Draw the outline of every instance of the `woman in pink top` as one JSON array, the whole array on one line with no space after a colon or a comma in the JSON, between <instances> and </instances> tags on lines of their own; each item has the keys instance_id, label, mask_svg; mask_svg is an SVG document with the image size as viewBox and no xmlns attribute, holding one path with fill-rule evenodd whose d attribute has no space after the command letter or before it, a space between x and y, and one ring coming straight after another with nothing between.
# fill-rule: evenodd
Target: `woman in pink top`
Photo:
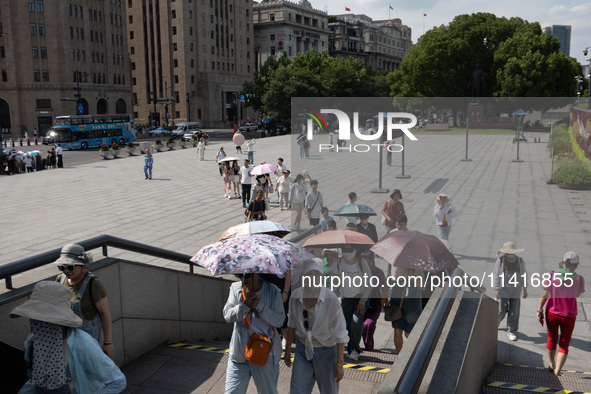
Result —
<instances>
[{"instance_id":1,"label":"woman in pink top","mask_svg":"<svg viewBox=\"0 0 591 394\"><path fill-rule=\"evenodd\" d=\"M544 306L546 306L546 314L548 337L546 345L550 361L549 370L557 376L561 376L561 369L566 361L568 354L568 349L577 314L577 297L584 292L584 277L575 273L579 263L579 257L577 253L570 251L565 254L558 270L552 273L552 280L549 286L544 286L537 313L537 317L542 325L544 321ZM558 343L559 353L556 359L556 349ZM560 338L558 333L560 328Z\"/></svg>"}]
</instances>

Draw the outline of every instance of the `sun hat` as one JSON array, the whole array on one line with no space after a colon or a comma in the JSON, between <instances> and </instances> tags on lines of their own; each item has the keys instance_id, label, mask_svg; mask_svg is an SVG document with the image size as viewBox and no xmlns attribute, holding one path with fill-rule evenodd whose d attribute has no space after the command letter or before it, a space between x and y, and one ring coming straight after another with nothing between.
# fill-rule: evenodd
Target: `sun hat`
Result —
<instances>
[{"instance_id":1,"label":"sun hat","mask_svg":"<svg viewBox=\"0 0 591 394\"><path fill-rule=\"evenodd\" d=\"M80 327L82 324L82 319L75 314L71 308L71 290L61 283L49 281L41 281L36 284L29 300L12 310L11 317L15 318L19 316L69 327Z\"/></svg>"},{"instance_id":2,"label":"sun hat","mask_svg":"<svg viewBox=\"0 0 591 394\"><path fill-rule=\"evenodd\" d=\"M524 251L526 249L521 248L521 249L516 248L515 244L509 241L504 243L502 248L498 250L498 254L504 253L505 254L516 254Z\"/></svg>"},{"instance_id":3,"label":"sun hat","mask_svg":"<svg viewBox=\"0 0 591 394\"><path fill-rule=\"evenodd\" d=\"M437 196L436 201L439 202L445 199L447 201L451 200L450 199L448 195L444 193L441 193Z\"/></svg>"},{"instance_id":4,"label":"sun hat","mask_svg":"<svg viewBox=\"0 0 591 394\"><path fill-rule=\"evenodd\" d=\"M398 189L393 189L392 194L391 192L390 198L394 198L392 197L396 194L399 194L400 199L402 199L402 195L400 190Z\"/></svg>"},{"instance_id":5,"label":"sun hat","mask_svg":"<svg viewBox=\"0 0 591 394\"><path fill-rule=\"evenodd\" d=\"M63 247L61 251L60 258L57 259L55 263L58 265L81 265L86 266L92 262L92 254L86 253L83 247L77 244L68 244Z\"/></svg>"},{"instance_id":6,"label":"sun hat","mask_svg":"<svg viewBox=\"0 0 591 394\"><path fill-rule=\"evenodd\" d=\"M304 275L310 272L311 271L318 271L318 272L323 274L324 272L324 265L322 260L318 258L312 258L314 259L305 260L302 264L302 274Z\"/></svg>"},{"instance_id":7,"label":"sun hat","mask_svg":"<svg viewBox=\"0 0 591 394\"><path fill-rule=\"evenodd\" d=\"M569 252L566 252L562 260L563 262L567 262L565 261L570 260L570 264L577 265L579 264L579 255L575 252L571 251L567 251Z\"/></svg>"}]
</instances>

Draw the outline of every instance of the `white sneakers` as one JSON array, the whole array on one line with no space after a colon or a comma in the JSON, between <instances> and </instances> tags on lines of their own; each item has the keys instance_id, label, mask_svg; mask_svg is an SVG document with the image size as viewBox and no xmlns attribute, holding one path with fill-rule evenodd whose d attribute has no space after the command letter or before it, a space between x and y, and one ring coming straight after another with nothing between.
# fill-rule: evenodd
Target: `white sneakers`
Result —
<instances>
[{"instance_id":1,"label":"white sneakers","mask_svg":"<svg viewBox=\"0 0 591 394\"><path fill-rule=\"evenodd\" d=\"M509 340L513 341L517 341L517 337L514 332L507 332L507 337L508 335Z\"/></svg>"},{"instance_id":2,"label":"white sneakers","mask_svg":"<svg viewBox=\"0 0 591 394\"><path fill-rule=\"evenodd\" d=\"M353 350L348 356L349 359L354 361L357 362L359 358L359 353L357 351Z\"/></svg>"}]
</instances>

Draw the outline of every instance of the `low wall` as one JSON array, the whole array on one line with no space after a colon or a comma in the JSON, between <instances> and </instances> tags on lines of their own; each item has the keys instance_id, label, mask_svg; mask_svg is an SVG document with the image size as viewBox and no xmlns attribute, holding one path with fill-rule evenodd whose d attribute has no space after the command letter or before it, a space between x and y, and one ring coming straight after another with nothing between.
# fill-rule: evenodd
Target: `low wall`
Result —
<instances>
[{"instance_id":1,"label":"low wall","mask_svg":"<svg viewBox=\"0 0 591 394\"><path fill-rule=\"evenodd\" d=\"M167 340L176 341L225 340L230 338L233 326L225 322L222 312L228 296L231 281L123 260L103 259L92 265L90 270L104 282L108 296L113 323L113 339L115 351L114 359L118 366L122 366L152 349ZM0 341L22 349L24 341L29 332L29 319L19 318L13 319L9 317L10 311L27 300L34 285L25 287L0 295Z\"/></svg>"},{"instance_id":2,"label":"low wall","mask_svg":"<svg viewBox=\"0 0 591 394\"><path fill-rule=\"evenodd\" d=\"M457 295L434 352L426 371L418 393L478 393L484 380L496 362L497 358L497 349L498 305L495 301L483 294L460 291ZM409 338L405 340L404 346L393 365L378 393L392 393L405 369L416 345L443 290L438 288L433 294L416 324Z\"/></svg>"}]
</instances>

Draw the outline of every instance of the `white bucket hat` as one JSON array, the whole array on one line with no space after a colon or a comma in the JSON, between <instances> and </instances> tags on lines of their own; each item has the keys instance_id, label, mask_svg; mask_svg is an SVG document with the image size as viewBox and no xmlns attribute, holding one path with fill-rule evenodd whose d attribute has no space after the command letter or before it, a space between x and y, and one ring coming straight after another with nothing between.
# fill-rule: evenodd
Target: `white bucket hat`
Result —
<instances>
[{"instance_id":1,"label":"white bucket hat","mask_svg":"<svg viewBox=\"0 0 591 394\"><path fill-rule=\"evenodd\" d=\"M498 250L498 254L516 254L524 251L525 249L522 248L518 249L513 242L508 241L504 243L502 248Z\"/></svg>"},{"instance_id":2,"label":"white bucket hat","mask_svg":"<svg viewBox=\"0 0 591 394\"><path fill-rule=\"evenodd\" d=\"M441 202L439 201L445 200L447 203L450 199L448 195L444 193L441 193L437 196L436 201L437 202Z\"/></svg>"},{"instance_id":3,"label":"white bucket hat","mask_svg":"<svg viewBox=\"0 0 591 394\"><path fill-rule=\"evenodd\" d=\"M322 274L324 273L324 265L322 260L318 258L314 258L309 260L305 260L302 264L302 274L304 275L310 272L311 271L316 271Z\"/></svg>"},{"instance_id":4,"label":"white bucket hat","mask_svg":"<svg viewBox=\"0 0 591 394\"><path fill-rule=\"evenodd\" d=\"M12 310L11 317L15 318L19 316L69 327L80 327L82 324L82 319L75 314L71 308L71 290L63 284L49 281L41 281L36 284L29 300Z\"/></svg>"}]
</instances>

